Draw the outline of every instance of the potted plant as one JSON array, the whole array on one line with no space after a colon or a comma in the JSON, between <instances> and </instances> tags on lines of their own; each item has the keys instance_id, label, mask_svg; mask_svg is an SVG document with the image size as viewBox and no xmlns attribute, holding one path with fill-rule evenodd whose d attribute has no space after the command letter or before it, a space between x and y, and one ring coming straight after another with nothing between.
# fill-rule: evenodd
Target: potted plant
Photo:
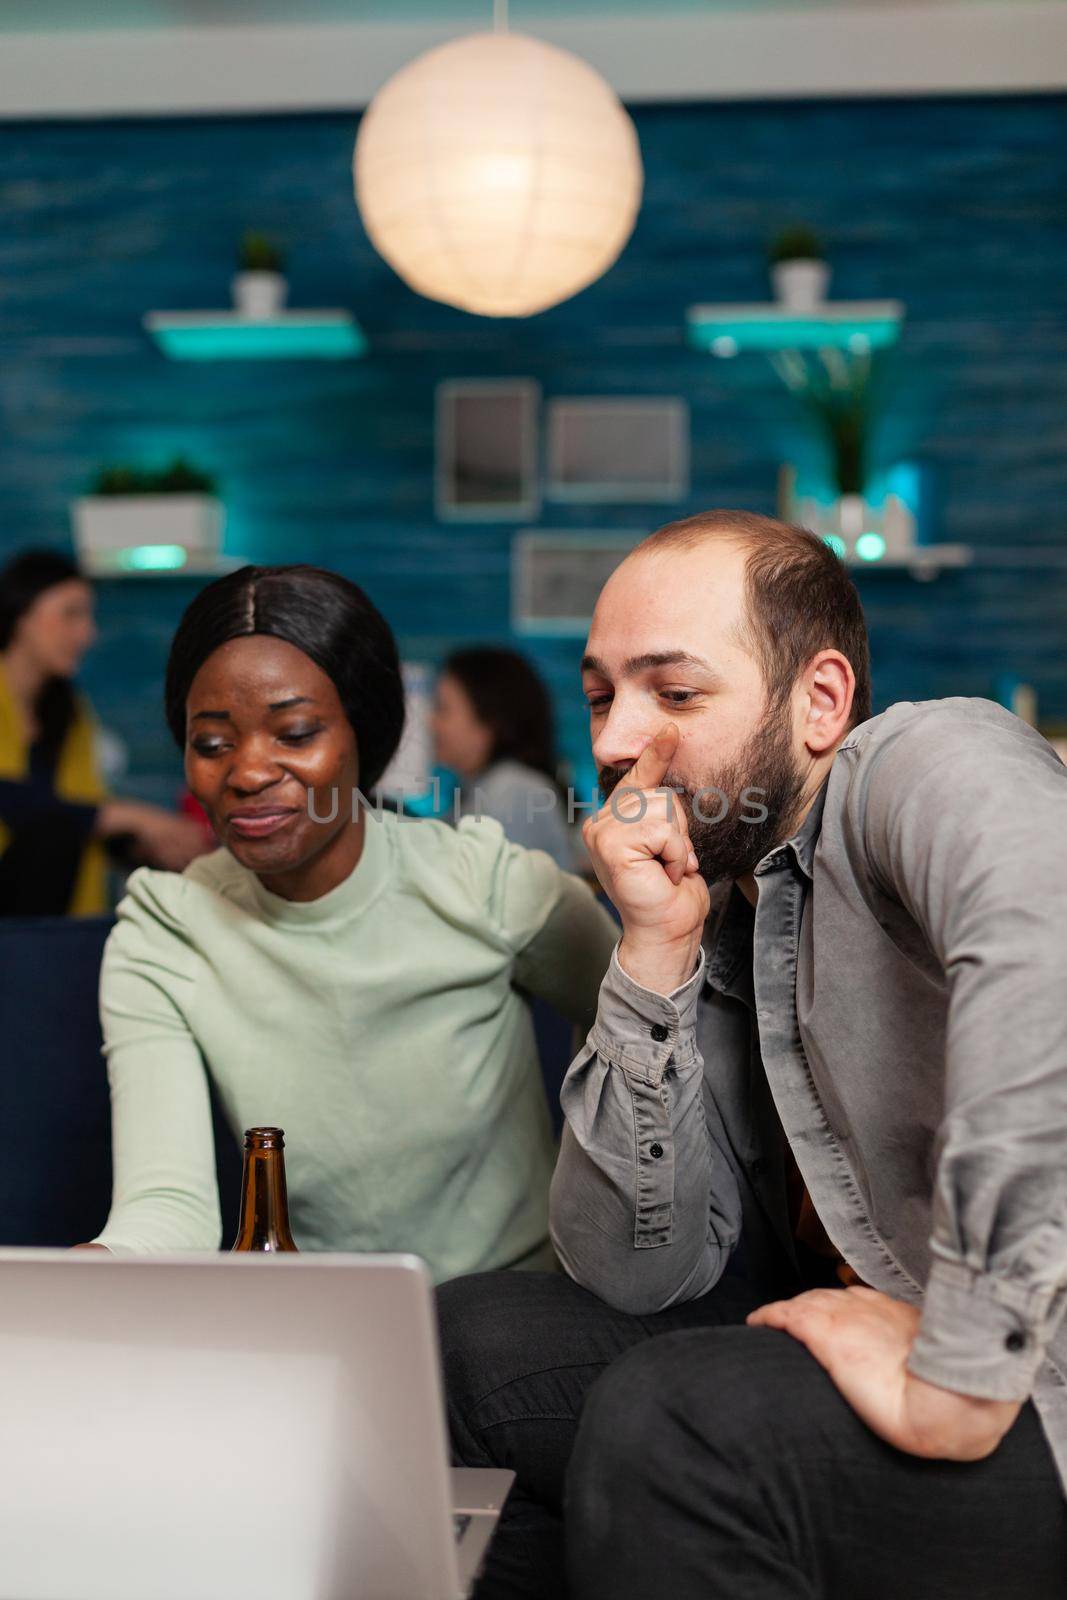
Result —
<instances>
[{"instance_id":1,"label":"potted plant","mask_svg":"<svg viewBox=\"0 0 1067 1600\"><path fill-rule=\"evenodd\" d=\"M284 273L285 261L282 252L267 236L257 232L247 232L242 239L239 256L239 269L232 280L232 290L235 307L239 315L250 320L266 320L278 314L285 305L288 287Z\"/></svg>"},{"instance_id":2,"label":"potted plant","mask_svg":"<svg viewBox=\"0 0 1067 1600\"><path fill-rule=\"evenodd\" d=\"M866 493L872 465L874 439L885 404L885 374L869 353L856 354L828 349L815 358L796 352L779 352L773 361L778 375L807 411L828 456L829 478L836 495L832 505L817 507L815 502L806 502L798 509L799 519L840 541L847 554L854 554L857 542L865 532L882 531L882 516L867 503ZM892 526L895 555L902 537L913 536L913 522L905 530Z\"/></svg>"},{"instance_id":3,"label":"potted plant","mask_svg":"<svg viewBox=\"0 0 1067 1600\"><path fill-rule=\"evenodd\" d=\"M167 570L194 564L211 565L220 555L225 513L212 476L179 457L161 470L129 465L108 465L97 474L88 493L73 502L72 513L75 545L80 565L90 575L142 570Z\"/></svg>"},{"instance_id":4,"label":"potted plant","mask_svg":"<svg viewBox=\"0 0 1067 1600\"><path fill-rule=\"evenodd\" d=\"M781 304L796 311L813 311L825 300L830 280L830 271L821 241L810 227L796 225L782 231L773 242L770 252L771 275L775 296Z\"/></svg>"}]
</instances>

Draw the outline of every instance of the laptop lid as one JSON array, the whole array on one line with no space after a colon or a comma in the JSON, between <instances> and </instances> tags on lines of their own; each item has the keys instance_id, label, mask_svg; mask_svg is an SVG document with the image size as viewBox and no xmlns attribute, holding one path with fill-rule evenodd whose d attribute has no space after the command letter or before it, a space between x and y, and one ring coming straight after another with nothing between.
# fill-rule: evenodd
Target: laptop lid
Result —
<instances>
[{"instance_id":1,"label":"laptop lid","mask_svg":"<svg viewBox=\"0 0 1067 1600\"><path fill-rule=\"evenodd\" d=\"M0 1251L0 1600L231 1600L238 1594L265 1600L452 1600L459 1592L432 1288L422 1262L410 1256L232 1255L122 1259L94 1252Z\"/></svg>"}]
</instances>

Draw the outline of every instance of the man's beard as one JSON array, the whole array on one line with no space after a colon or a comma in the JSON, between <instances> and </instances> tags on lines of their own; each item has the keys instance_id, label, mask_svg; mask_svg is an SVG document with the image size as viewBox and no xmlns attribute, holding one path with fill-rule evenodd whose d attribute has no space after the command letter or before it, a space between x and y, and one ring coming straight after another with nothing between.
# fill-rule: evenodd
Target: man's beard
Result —
<instances>
[{"instance_id":1,"label":"man's beard","mask_svg":"<svg viewBox=\"0 0 1067 1600\"><path fill-rule=\"evenodd\" d=\"M734 761L693 787L668 770L661 787L675 789L687 817L690 838L702 876L708 884L747 876L770 850L790 836L800 805L805 781L793 755L789 706L773 709ZM604 767L599 772L600 787L606 798L628 775L615 767Z\"/></svg>"}]
</instances>

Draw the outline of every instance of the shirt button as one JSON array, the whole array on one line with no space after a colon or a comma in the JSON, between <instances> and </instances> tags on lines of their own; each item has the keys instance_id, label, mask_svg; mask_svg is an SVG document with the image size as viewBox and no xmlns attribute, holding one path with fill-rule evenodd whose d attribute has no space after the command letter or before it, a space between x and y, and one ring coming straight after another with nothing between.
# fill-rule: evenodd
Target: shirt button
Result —
<instances>
[{"instance_id":1,"label":"shirt button","mask_svg":"<svg viewBox=\"0 0 1067 1600\"><path fill-rule=\"evenodd\" d=\"M1018 1330L1013 1330L1006 1335L1004 1342L1005 1349L1012 1353L1016 1353L1024 1349L1027 1341L1025 1333Z\"/></svg>"},{"instance_id":2,"label":"shirt button","mask_svg":"<svg viewBox=\"0 0 1067 1600\"><path fill-rule=\"evenodd\" d=\"M752 1178L759 1178L764 1172L766 1168L766 1162L761 1158L757 1158L751 1162L750 1171Z\"/></svg>"},{"instance_id":3,"label":"shirt button","mask_svg":"<svg viewBox=\"0 0 1067 1600\"><path fill-rule=\"evenodd\" d=\"M651 1027L650 1032L651 1038L656 1042L663 1042L667 1040L669 1036L669 1028L664 1023L656 1023Z\"/></svg>"},{"instance_id":4,"label":"shirt button","mask_svg":"<svg viewBox=\"0 0 1067 1600\"><path fill-rule=\"evenodd\" d=\"M658 1159L663 1156L663 1148L661 1144L655 1141L650 1147L650 1154L653 1158Z\"/></svg>"}]
</instances>

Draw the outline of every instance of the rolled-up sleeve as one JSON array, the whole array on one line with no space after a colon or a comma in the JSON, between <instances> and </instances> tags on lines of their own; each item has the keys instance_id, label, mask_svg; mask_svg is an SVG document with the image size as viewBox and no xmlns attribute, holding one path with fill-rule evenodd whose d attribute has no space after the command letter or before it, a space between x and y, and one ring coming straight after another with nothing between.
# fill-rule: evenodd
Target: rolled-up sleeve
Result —
<instances>
[{"instance_id":1,"label":"rolled-up sleeve","mask_svg":"<svg viewBox=\"0 0 1067 1600\"><path fill-rule=\"evenodd\" d=\"M1025 1400L1067 1304L1067 772L1043 738L995 706L945 702L939 713L928 715L886 745L866 775L867 853L884 889L898 898L919 924L945 971L949 994L945 1050L944 1114L938 1135L930 1275L910 1368L916 1375L949 1390L992 1399Z\"/></svg>"},{"instance_id":2,"label":"rolled-up sleeve","mask_svg":"<svg viewBox=\"0 0 1067 1600\"><path fill-rule=\"evenodd\" d=\"M687 983L667 997L641 987L621 968L616 951L601 987L598 1014L586 1044L569 1070L560 1095L566 1123L551 1193L550 1230L557 1253L568 1275L611 1304L634 1313L650 1313L707 1292L718 1279L740 1234L741 1210L736 1181L724 1155L722 1130L711 1123L705 1103L703 1062L696 1040L696 1010L704 982L704 957Z\"/></svg>"}]
</instances>

